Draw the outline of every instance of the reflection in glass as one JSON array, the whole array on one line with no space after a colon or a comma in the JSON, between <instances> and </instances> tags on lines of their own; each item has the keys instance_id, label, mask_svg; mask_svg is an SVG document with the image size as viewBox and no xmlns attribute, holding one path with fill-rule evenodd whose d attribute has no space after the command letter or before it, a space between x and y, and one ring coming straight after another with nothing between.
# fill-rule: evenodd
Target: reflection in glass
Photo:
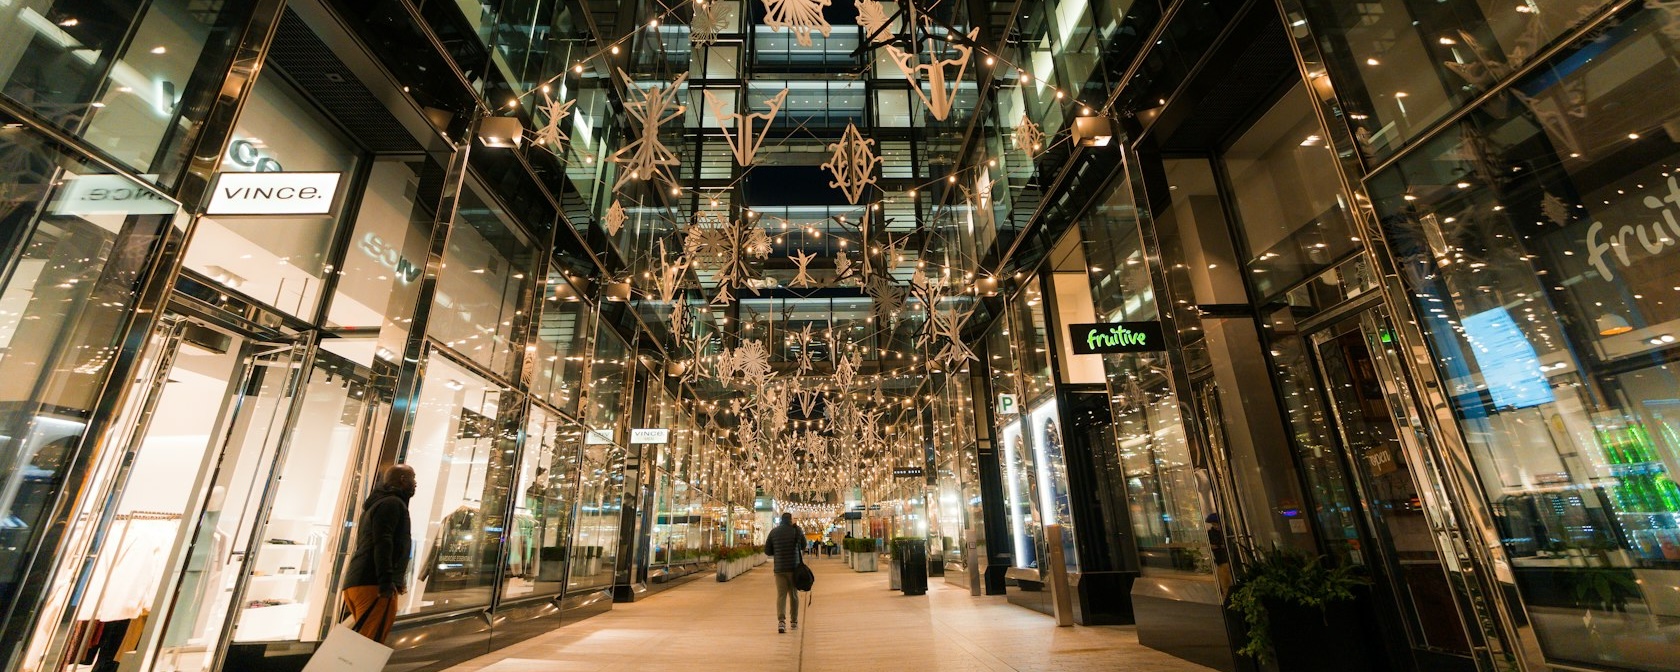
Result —
<instances>
[{"instance_id":1,"label":"reflection in glass","mask_svg":"<svg viewBox=\"0 0 1680 672\"><path fill-rule=\"evenodd\" d=\"M428 335L443 342L448 347L499 374L508 374L516 362L516 325L523 326L523 309L533 282L530 269L534 261L531 244L500 208L471 188L462 194L455 224L451 228L432 310Z\"/></svg>"},{"instance_id":2,"label":"reflection in glass","mask_svg":"<svg viewBox=\"0 0 1680 672\"><path fill-rule=\"evenodd\" d=\"M579 466L580 427L541 407L533 406L527 419L523 454L514 484L514 515L508 531L507 566L503 595L507 598L562 592L567 546Z\"/></svg>"}]
</instances>

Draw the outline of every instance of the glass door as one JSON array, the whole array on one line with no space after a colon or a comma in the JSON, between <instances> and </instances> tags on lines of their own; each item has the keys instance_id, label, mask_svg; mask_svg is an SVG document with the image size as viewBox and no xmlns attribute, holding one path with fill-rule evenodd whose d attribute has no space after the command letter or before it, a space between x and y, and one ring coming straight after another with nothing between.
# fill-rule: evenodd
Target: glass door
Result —
<instances>
[{"instance_id":1,"label":"glass door","mask_svg":"<svg viewBox=\"0 0 1680 672\"><path fill-rule=\"evenodd\" d=\"M1368 560L1388 575L1413 647L1469 656L1471 649L1448 562L1439 549L1447 534L1446 504L1431 495L1426 441L1399 390L1404 384L1392 353L1392 333L1382 309L1377 306L1310 335L1332 415L1370 532Z\"/></svg>"},{"instance_id":2,"label":"glass door","mask_svg":"<svg viewBox=\"0 0 1680 672\"><path fill-rule=\"evenodd\" d=\"M159 363L150 379L135 387L140 396L115 426L130 428L116 459L102 460L89 503L72 523L70 538L87 538L86 554L66 554L53 579L65 597L54 619L44 620L36 638L50 643L35 645L25 670L211 670L229 594L243 563L238 543L256 523L251 502L261 499L269 462L282 446L306 343L257 341L186 317L168 316L157 339Z\"/></svg>"}]
</instances>

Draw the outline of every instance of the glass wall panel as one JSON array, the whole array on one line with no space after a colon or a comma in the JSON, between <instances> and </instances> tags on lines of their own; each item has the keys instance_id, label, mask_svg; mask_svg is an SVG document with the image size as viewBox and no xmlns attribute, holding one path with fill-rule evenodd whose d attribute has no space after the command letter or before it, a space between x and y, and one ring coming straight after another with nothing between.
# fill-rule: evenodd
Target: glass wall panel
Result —
<instances>
[{"instance_id":1,"label":"glass wall panel","mask_svg":"<svg viewBox=\"0 0 1680 672\"><path fill-rule=\"evenodd\" d=\"M581 463L581 480L576 518L576 532L571 553L569 592L612 586L616 564L623 485L623 450L612 444L591 444L584 447Z\"/></svg>"},{"instance_id":2,"label":"glass wall panel","mask_svg":"<svg viewBox=\"0 0 1680 672\"><path fill-rule=\"evenodd\" d=\"M193 75L224 70L236 42L224 35L249 17L251 3L206 3L195 0L162 0L144 3L90 3L73 0L39 0L0 4L0 93L59 127L84 139L134 170L170 184L178 170L184 166L194 133L221 85L220 79Z\"/></svg>"},{"instance_id":3,"label":"glass wall panel","mask_svg":"<svg viewBox=\"0 0 1680 672\"><path fill-rule=\"evenodd\" d=\"M1549 660L1576 666L1669 670L1680 651L1674 632L1680 620L1680 396L1676 341L1680 336L1680 173L1680 148L1664 126L1680 116L1680 50L1672 36L1676 15L1657 7L1634 13L1471 113L1467 120L1372 180L1373 197L1389 237L1496 523L1529 619Z\"/></svg>"},{"instance_id":4,"label":"glass wall panel","mask_svg":"<svg viewBox=\"0 0 1680 672\"><path fill-rule=\"evenodd\" d=\"M589 354L589 339L594 330L590 321L594 311L591 305L581 300L578 291L559 272L551 272L546 296L540 304L535 337L532 379L528 381L532 394L569 413L576 413L586 360Z\"/></svg>"},{"instance_id":5,"label":"glass wall panel","mask_svg":"<svg viewBox=\"0 0 1680 672\"><path fill-rule=\"evenodd\" d=\"M535 259L530 242L500 207L472 188L461 195L456 220L451 230L434 301L428 335L499 374L509 375L518 361L515 325L524 322L523 310L533 285L532 268Z\"/></svg>"},{"instance_id":6,"label":"glass wall panel","mask_svg":"<svg viewBox=\"0 0 1680 672\"><path fill-rule=\"evenodd\" d=\"M1328 60L1327 65L1363 150L1374 157L1390 155L1412 137L1459 106L1492 87L1533 58L1550 43L1610 3L1606 0L1526 0L1517 3L1492 0L1381 0L1353 2L1342 0L1304 0L1305 17Z\"/></svg>"},{"instance_id":7,"label":"glass wall panel","mask_svg":"<svg viewBox=\"0 0 1680 672\"><path fill-rule=\"evenodd\" d=\"M596 319L594 350L591 360L588 405L585 414L586 424L591 431L603 434L610 442L624 412L623 403L627 400L629 349L623 340L613 328L603 320Z\"/></svg>"},{"instance_id":8,"label":"glass wall panel","mask_svg":"<svg viewBox=\"0 0 1680 672\"><path fill-rule=\"evenodd\" d=\"M325 322L329 328L378 329L376 354L380 359L394 360L405 344L429 250L433 213L414 197L424 172L443 170L434 164L399 160L374 159L360 204L348 250L340 263L340 274ZM359 363L371 365L371 357L364 356Z\"/></svg>"},{"instance_id":9,"label":"glass wall panel","mask_svg":"<svg viewBox=\"0 0 1680 672\"><path fill-rule=\"evenodd\" d=\"M427 359L407 452L402 461L412 466L420 477L420 488L409 503L414 547L405 596L399 602L399 613L406 614L454 610L489 605L500 562L502 514L517 437L510 419L518 417L515 397L507 390L434 351Z\"/></svg>"},{"instance_id":10,"label":"glass wall panel","mask_svg":"<svg viewBox=\"0 0 1680 672\"><path fill-rule=\"evenodd\" d=\"M203 216L196 225L183 265L232 290L312 322L328 270L328 259L337 226L339 205L348 194L348 178L358 159L354 146L290 84L276 76L259 77L234 129L229 149L219 165L222 173L325 172L339 174L338 201L327 215Z\"/></svg>"},{"instance_id":11,"label":"glass wall panel","mask_svg":"<svg viewBox=\"0 0 1680 672\"><path fill-rule=\"evenodd\" d=\"M531 595L554 594L562 591L567 553L567 544L576 492L582 434L581 428L560 415L540 406L532 406L526 420L521 462L514 481L514 515L508 534L508 567L502 597L511 599Z\"/></svg>"},{"instance_id":12,"label":"glass wall panel","mask_svg":"<svg viewBox=\"0 0 1680 672\"><path fill-rule=\"evenodd\" d=\"M124 336L124 324L137 299L149 263L177 208L172 202L118 175L99 174L93 164L68 158L62 150L0 114L0 257L9 261L0 275L0 520L6 521L0 528L0 612L9 613L20 624L28 621L36 606L16 603L31 557L45 541L55 501L74 476L75 459L100 390Z\"/></svg>"}]
</instances>

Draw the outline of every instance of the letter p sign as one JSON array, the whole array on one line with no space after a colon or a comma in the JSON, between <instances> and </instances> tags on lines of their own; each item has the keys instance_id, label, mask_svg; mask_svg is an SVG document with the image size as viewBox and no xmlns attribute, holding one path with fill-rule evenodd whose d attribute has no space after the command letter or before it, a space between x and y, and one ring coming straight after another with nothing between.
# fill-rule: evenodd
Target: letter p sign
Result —
<instances>
[{"instance_id":1,"label":"letter p sign","mask_svg":"<svg viewBox=\"0 0 1680 672\"><path fill-rule=\"evenodd\" d=\"M1000 393L998 396L997 412L999 416L1006 416L1015 415L1019 413L1017 397L1013 394L1004 394Z\"/></svg>"}]
</instances>

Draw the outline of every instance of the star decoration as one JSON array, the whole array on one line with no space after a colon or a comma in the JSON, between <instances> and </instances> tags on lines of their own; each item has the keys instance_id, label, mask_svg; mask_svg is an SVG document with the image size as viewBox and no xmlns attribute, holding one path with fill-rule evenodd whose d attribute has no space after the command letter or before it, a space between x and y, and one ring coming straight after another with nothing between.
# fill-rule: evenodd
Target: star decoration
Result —
<instances>
[{"instance_id":1,"label":"star decoration","mask_svg":"<svg viewBox=\"0 0 1680 672\"><path fill-rule=\"evenodd\" d=\"M875 171L883 159L876 156L872 148L875 140L863 138L855 125L849 122L840 142L828 145L833 152L829 161L820 166L834 173L835 178L828 186L841 189L850 203L857 204L867 186L876 182Z\"/></svg>"},{"instance_id":2,"label":"star decoration","mask_svg":"<svg viewBox=\"0 0 1680 672\"><path fill-rule=\"evenodd\" d=\"M761 228L738 219L723 227L698 223L685 228L685 249L691 259L720 262L720 267L715 276L719 291L712 302L715 306L734 301L733 288L745 286L757 295L757 288L749 283L754 274L750 261L766 259L774 248L768 234Z\"/></svg>"},{"instance_id":3,"label":"star decoration","mask_svg":"<svg viewBox=\"0 0 1680 672\"><path fill-rule=\"evenodd\" d=\"M777 32L785 28L789 30L801 46L812 46L811 34L813 31L820 32L826 39L831 33L831 27L823 16L823 8L832 5L832 0L763 0L767 11L764 23Z\"/></svg>"},{"instance_id":4,"label":"star decoration","mask_svg":"<svg viewBox=\"0 0 1680 672\"><path fill-rule=\"evenodd\" d=\"M609 208L604 219L604 226L608 237L616 237L619 232L628 220L628 216L625 210L616 198Z\"/></svg>"},{"instance_id":5,"label":"star decoration","mask_svg":"<svg viewBox=\"0 0 1680 672\"><path fill-rule=\"evenodd\" d=\"M812 334L812 328L810 324L806 324L799 334L797 339L800 349L797 374L802 375L814 367L810 346L813 341ZM804 414L809 417L809 413Z\"/></svg>"},{"instance_id":6,"label":"star decoration","mask_svg":"<svg viewBox=\"0 0 1680 672\"><path fill-rule=\"evenodd\" d=\"M835 280L836 284L843 284L856 278L856 268L846 252L843 251L836 256L836 276Z\"/></svg>"},{"instance_id":7,"label":"star decoration","mask_svg":"<svg viewBox=\"0 0 1680 672\"><path fill-rule=\"evenodd\" d=\"M790 91L785 87L780 93L764 102L769 108L768 112L754 113L737 113L726 116L724 103L716 98L709 89L704 91L704 95L715 116L719 119L720 127L735 156L737 163L743 167L752 165L754 157L768 135L770 125L778 114ZM755 121L761 121L763 125L755 131ZM731 125L737 129L733 136L729 130Z\"/></svg>"},{"instance_id":8,"label":"star decoration","mask_svg":"<svg viewBox=\"0 0 1680 672\"><path fill-rule=\"evenodd\" d=\"M611 155L609 160L626 165L612 188L616 191L629 180L645 180L660 177L670 184L676 182L667 169L680 164L679 158L660 140L660 129L663 124L681 117L686 111L686 106L674 102L689 73L680 74L669 86L656 86L643 90L622 69L618 72L630 89L638 94L641 100L625 103L626 111L634 118L639 130L639 137L622 147Z\"/></svg>"},{"instance_id":9,"label":"star decoration","mask_svg":"<svg viewBox=\"0 0 1680 672\"><path fill-rule=\"evenodd\" d=\"M734 8L717 1L707 3L697 0L694 4L694 16L690 26L690 43L697 48L704 47L714 43L719 35L734 19Z\"/></svg>"},{"instance_id":10,"label":"star decoration","mask_svg":"<svg viewBox=\"0 0 1680 672\"><path fill-rule=\"evenodd\" d=\"M662 301L670 303L674 300L682 279L685 275L690 265L688 257L680 254L675 260L668 259L664 239L658 239L656 244L661 267L655 281L657 290Z\"/></svg>"},{"instance_id":11,"label":"star decoration","mask_svg":"<svg viewBox=\"0 0 1680 672\"><path fill-rule=\"evenodd\" d=\"M809 263L818 256L809 254L801 250L788 258L797 264L797 272L794 278L790 281L789 286L796 288L809 287L815 284L814 278L809 274Z\"/></svg>"},{"instance_id":12,"label":"star decoration","mask_svg":"<svg viewBox=\"0 0 1680 672\"><path fill-rule=\"evenodd\" d=\"M1046 137L1040 126L1031 120L1027 115L1023 114L1020 121L1014 131L1014 146L1023 151L1030 157L1035 157L1043 151Z\"/></svg>"},{"instance_id":13,"label":"star decoration","mask_svg":"<svg viewBox=\"0 0 1680 672\"><path fill-rule=\"evenodd\" d=\"M540 91L546 103L538 106L540 111L546 119L542 127L533 133L535 144L542 146L557 154L561 152L561 143L569 139L569 135L560 129L560 121L569 114L576 103L576 99L556 102L550 95L546 86Z\"/></svg>"},{"instance_id":14,"label":"star decoration","mask_svg":"<svg viewBox=\"0 0 1680 672\"><path fill-rule=\"evenodd\" d=\"M934 118L942 121L948 119L954 100L956 90L960 85L971 57L973 48L967 43L951 43L951 47L960 55L953 59L934 58L930 64L920 64L920 56L916 53L906 53L895 45L885 46L889 57L911 83L913 89L922 100ZM925 75L931 90L931 96L923 90L918 75ZM979 28L975 28L966 35L970 44L978 37ZM946 70L951 66L956 66L955 76L950 76ZM932 51L934 42L930 39L928 50Z\"/></svg>"}]
</instances>

